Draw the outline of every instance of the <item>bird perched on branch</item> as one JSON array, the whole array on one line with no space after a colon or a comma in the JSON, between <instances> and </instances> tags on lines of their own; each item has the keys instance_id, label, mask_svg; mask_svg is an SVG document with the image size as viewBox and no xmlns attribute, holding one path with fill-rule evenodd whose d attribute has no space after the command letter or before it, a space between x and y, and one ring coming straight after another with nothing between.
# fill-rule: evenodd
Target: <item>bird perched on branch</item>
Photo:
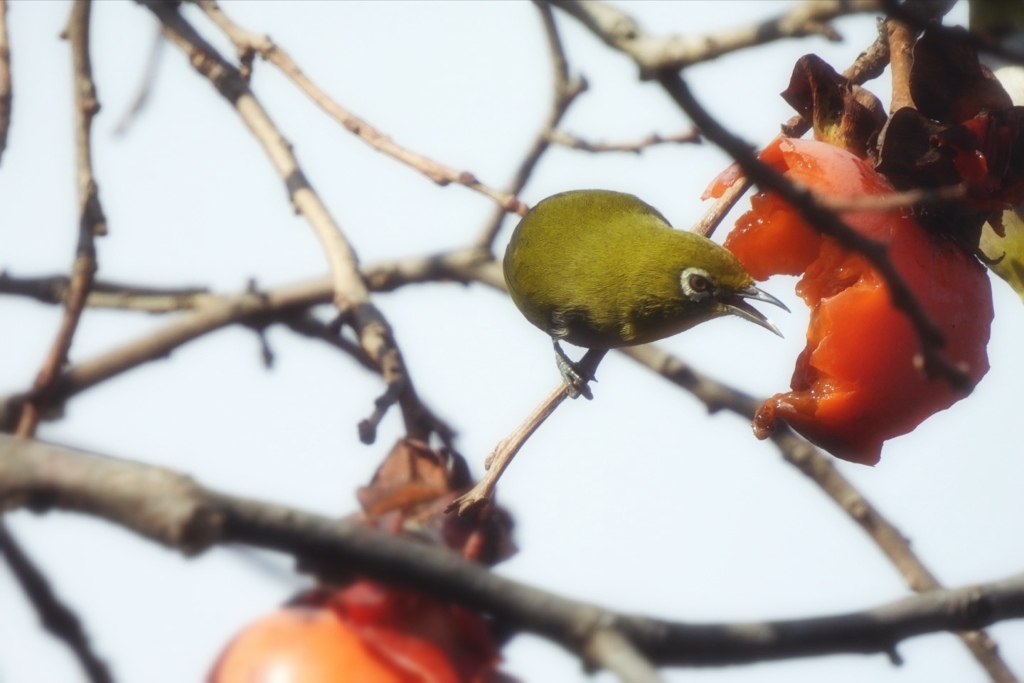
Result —
<instances>
[{"instance_id":1,"label":"bird perched on branch","mask_svg":"<svg viewBox=\"0 0 1024 683\"><path fill-rule=\"evenodd\" d=\"M609 349L646 343L665 338L717 317L733 314L781 335L778 329L746 300L764 301L788 310L782 302L755 286L752 278L732 253L704 236L674 229L658 211L631 194L602 190L577 190L554 195L541 201L523 217L513 233L504 258L504 275L512 300L529 321L552 337L557 363L571 397L593 398L588 385L591 374L569 359L559 344L563 341L590 349Z\"/></svg>"}]
</instances>

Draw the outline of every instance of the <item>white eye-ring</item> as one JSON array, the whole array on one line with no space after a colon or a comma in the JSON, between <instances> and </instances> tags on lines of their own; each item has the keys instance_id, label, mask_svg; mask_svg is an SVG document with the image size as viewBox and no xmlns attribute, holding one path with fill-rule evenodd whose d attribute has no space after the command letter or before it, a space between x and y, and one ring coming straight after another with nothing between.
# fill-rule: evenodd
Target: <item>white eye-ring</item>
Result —
<instances>
[{"instance_id":1,"label":"white eye-ring","mask_svg":"<svg viewBox=\"0 0 1024 683\"><path fill-rule=\"evenodd\" d=\"M688 299L694 302L704 301L713 294L714 288L714 283L710 276L705 270L695 267L691 267L683 270L680 277L680 282L683 293Z\"/></svg>"}]
</instances>

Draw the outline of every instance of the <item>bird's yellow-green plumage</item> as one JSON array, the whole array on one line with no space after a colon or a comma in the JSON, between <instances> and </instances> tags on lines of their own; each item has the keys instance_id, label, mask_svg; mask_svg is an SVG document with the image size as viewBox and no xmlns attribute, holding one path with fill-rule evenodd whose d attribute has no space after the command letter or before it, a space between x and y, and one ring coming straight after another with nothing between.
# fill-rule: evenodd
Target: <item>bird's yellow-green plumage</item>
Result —
<instances>
[{"instance_id":1,"label":"bird's yellow-green plumage","mask_svg":"<svg viewBox=\"0 0 1024 683\"><path fill-rule=\"evenodd\" d=\"M528 320L557 340L589 348L614 348L659 340L721 315L734 314L778 331L742 299L751 298L780 303L753 286L753 280L732 253L703 236L673 229L660 213L633 195L603 190L581 190L558 194L541 201L523 218L515 230L505 254L504 274L512 299Z\"/></svg>"}]
</instances>

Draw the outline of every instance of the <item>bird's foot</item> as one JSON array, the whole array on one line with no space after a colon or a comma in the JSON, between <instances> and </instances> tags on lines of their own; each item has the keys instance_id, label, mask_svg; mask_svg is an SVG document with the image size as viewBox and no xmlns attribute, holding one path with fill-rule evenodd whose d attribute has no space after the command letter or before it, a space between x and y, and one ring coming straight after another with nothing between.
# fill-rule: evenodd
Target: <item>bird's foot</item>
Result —
<instances>
[{"instance_id":1,"label":"bird's foot","mask_svg":"<svg viewBox=\"0 0 1024 683\"><path fill-rule=\"evenodd\" d=\"M556 356L556 363L567 388L568 397L575 399L582 395L585 399L592 400L593 395L588 383L592 381L598 381L594 377L577 363L569 359L556 341L554 345Z\"/></svg>"}]
</instances>

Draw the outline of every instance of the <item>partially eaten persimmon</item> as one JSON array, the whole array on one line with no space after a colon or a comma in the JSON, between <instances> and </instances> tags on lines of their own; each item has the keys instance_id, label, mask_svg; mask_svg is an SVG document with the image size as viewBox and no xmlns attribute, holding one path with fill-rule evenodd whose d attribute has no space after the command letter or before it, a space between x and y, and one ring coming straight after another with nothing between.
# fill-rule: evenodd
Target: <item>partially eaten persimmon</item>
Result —
<instances>
[{"instance_id":1,"label":"partially eaten persimmon","mask_svg":"<svg viewBox=\"0 0 1024 683\"><path fill-rule=\"evenodd\" d=\"M870 465L878 463L883 441L911 431L925 419L962 398L943 378L926 378L919 368L920 345L914 329L905 315L893 306L887 284L862 255L847 250L804 223L793 208L771 193L761 193L752 198L752 209L740 218L725 242L757 280L776 274L803 274L796 290L811 310L806 347L797 360L789 392L777 394L763 404L755 421L755 432L765 437L779 417L814 443L845 460ZM964 367L974 384L989 370L986 350L993 313L989 280L979 260L949 239L928 234L907 211L882 212L851 212L841 215L844 221L863 235L887 245L889 258L926 312L936 321L947 341L942 350L947 359ZM779 139L763 152L762 159L792 180L825 195L842 198L893 193L893 187L866 162L839 147L812 140ZM709 193L718 194L725 189L720 182Z\"/></svg>"}]
</instances>

